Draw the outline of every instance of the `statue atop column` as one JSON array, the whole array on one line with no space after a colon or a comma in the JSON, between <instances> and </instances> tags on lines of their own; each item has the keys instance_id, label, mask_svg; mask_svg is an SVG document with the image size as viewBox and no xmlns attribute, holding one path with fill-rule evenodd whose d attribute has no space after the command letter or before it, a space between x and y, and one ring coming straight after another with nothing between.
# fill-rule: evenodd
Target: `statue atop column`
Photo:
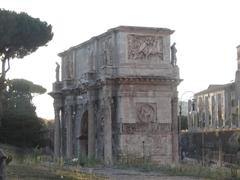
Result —
<instances>
[{"instance_id":1,"label":"statue atop column","mask_svg":"<svg viewBox=\"0 0 240 180\"><path fill-rule=\"evenodd\" d=\"M176 66L177 60L176 54L177 52L176 45L175 41L171 47L171 64L174 66Z\"/></svg>"},{"instance_id":2,"label":"statue atop column","mask_svg":"<svg viewBox=\"0 0 240 180\"><path fill-rule=\"evenodd\" d=\"M59 63L56 62L56 70L55 68L56 74L56 82L59 82L59 73L60 67Z\"/></svg>"}]
</instances>

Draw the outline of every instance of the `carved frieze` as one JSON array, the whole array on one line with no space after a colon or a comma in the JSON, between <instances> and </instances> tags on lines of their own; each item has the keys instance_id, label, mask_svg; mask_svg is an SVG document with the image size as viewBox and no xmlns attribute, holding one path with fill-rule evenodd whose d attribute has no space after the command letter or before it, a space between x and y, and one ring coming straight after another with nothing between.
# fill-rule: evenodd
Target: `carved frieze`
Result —
<instances>
[{"instance_id":1,"label":"carved frieze","mask_svg":"<svg viewBox=\"0 0 240 180\"><path fill-rule=\"evenodd\" d=\"M151 36L133 35L128 35L128 59L137 60L148 60L154 57L156 57L162 60L163 60L163 42L162 37L158 36Z\"/></svg>"},{"instance_id":2,"label":"carved frieze","mask_svg":"<svg viewBox=\"0 0 240 180\"><path fill-rule=\"evenodd\" d=\"M157 114L157 107L156 103L137 103L136 105L137 121L139 123L152 123L156 122Z\"/></svg>"},{"instance_id":3,"label":"carved frieze","mask_svg":"<svg viewBox=\"0 0 240 180\"><path fill-rule=\"evenodd\" d=\"M123 123L122 126L122 134L139 134L146 133L155 134L159 134L172 131L171 130L171 124L169 123Z\"/></svg>"}]
</instances>

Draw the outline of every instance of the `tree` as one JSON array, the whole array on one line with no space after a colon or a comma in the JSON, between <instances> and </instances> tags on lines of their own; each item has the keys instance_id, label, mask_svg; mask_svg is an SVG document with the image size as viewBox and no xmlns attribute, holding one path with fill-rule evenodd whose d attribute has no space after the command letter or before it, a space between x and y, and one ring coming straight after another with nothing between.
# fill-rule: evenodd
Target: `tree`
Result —
<instances>
[{"instance_id":1,"label":"tree","mask_svg":"<svg viewBox=\"0 0 240 180\"><path fill-rule=\"evenodd\" d=\"M10 60L14 58L22 58L32 53L37 50L40 46L44 46L53 38L52 26L44 22L37 18L34 18L23 12L19 13L2 9L0 9L0 61L2 65L0 75L0 124L1 122L3 108L2 107L2 103L4 99L3 92L6 87L6 74L10 68Z\"/></svg>"},{"instance_id":2,"label":"tree","mask_svg":"<svg viewBox=\"0 0 240 180\"><path fill-rule=\"evenodd\" d=\"M37 117L35 110L37 110L32 102L33 96L35 94L42 94L46 92L46 89L39 85L37 85L29 81L22 79L15 79L6 82L7 86L5 93L6 101L4 104L6 107L3 112L4 116L2 120L2 125L0 129L0 140L5 143L20 146L29 147L44 146L44 141L43 141L41 132L45 129L45 125L44 121Z\"/></svg>"}]
</instances>

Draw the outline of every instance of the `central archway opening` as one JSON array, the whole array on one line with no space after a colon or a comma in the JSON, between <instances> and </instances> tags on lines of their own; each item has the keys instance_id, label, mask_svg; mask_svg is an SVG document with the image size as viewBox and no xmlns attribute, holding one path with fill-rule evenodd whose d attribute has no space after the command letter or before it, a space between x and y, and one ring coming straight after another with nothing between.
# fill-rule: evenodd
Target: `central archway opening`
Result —
<instances>
[{"instance_id":1,"label":"central archway opening","mask_svg":"<svg viewBox=\"0 0 240 180\"><path fill-rule=\"evenodd\" d=\"M88 155L88 111L84 112L84 113L81 120L81 127L80 142L80 154L83 156L87 157Z\"/></svg>"}]
</instances>

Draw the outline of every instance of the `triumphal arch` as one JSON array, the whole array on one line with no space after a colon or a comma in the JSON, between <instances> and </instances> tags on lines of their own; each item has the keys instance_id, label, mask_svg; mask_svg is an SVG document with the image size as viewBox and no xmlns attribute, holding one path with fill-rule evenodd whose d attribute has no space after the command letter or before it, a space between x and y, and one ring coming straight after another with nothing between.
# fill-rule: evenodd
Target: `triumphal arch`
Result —
<instances>
[{"instance_id":1,"label":"triumphal arch","mask_svg":"<svg viewBox=\"0 0 240 180\"><path fill-rule=\"evenodd\" d=\"M176 61L176 53L175 42L171 47L170 40L170 36L174 31L164 28L155 28L139 27L121 26L109 30L102 34L60 53L61 61L61 67L57 63L56 72L56 82L53 83L53 89L50 94L54 99L55 119L54 150L55 156L63 156L68 159L80 156L94 157L103 160L107 164L111 164L117 161L122 157L126 155L131 155L142 157L150 157L151 160L160 163L170 163L178 161L177 111L177 86L181 80L179 78L179 71ZM61 80L59 77L59 69L61 69Z\"/></svg>"}]
</instances>

